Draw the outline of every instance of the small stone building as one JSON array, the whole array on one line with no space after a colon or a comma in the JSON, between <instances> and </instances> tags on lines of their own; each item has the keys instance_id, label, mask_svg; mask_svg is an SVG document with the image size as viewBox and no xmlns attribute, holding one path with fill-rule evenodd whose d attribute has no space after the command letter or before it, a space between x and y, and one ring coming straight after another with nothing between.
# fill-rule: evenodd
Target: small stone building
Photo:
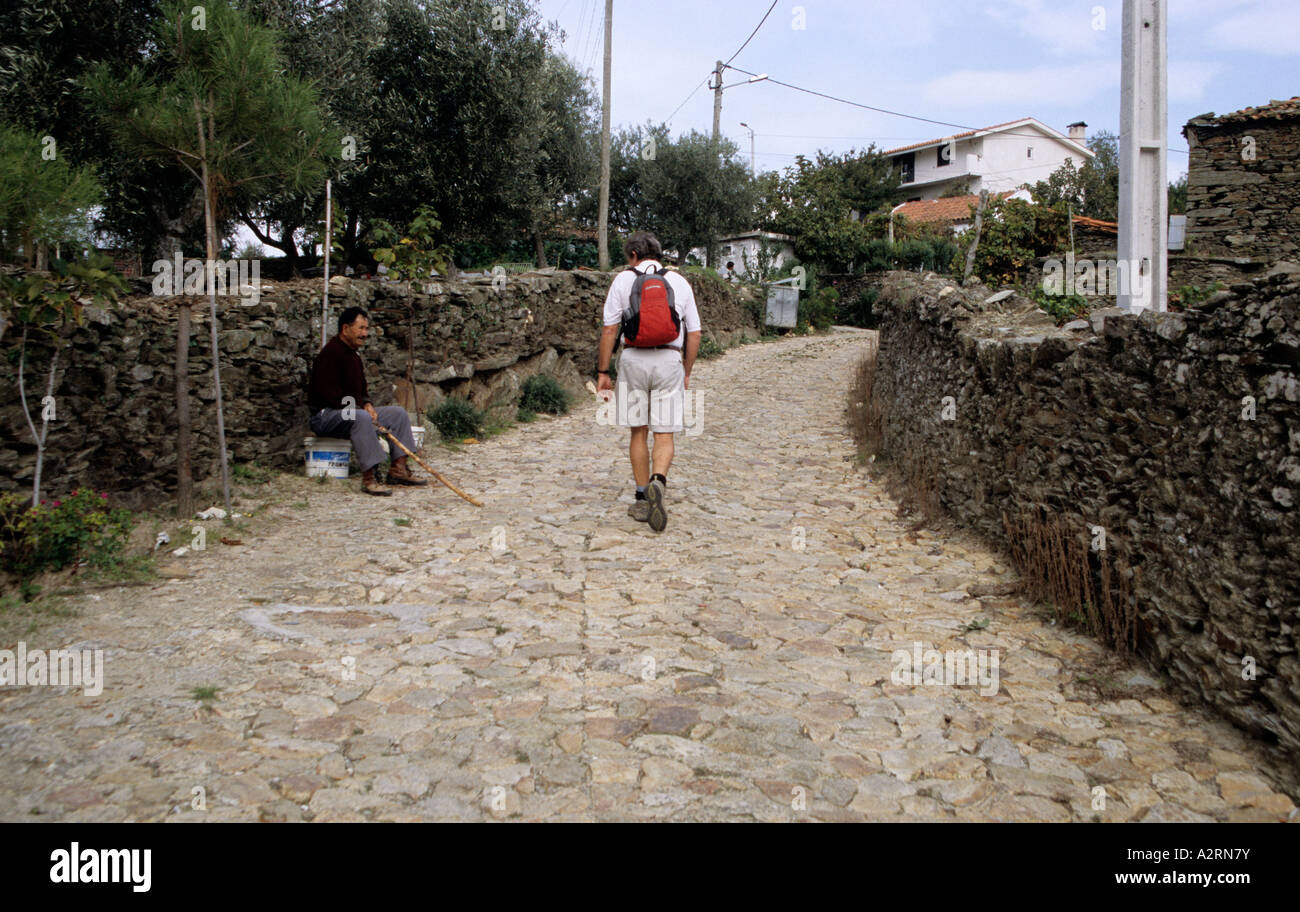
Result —
<instances>
[{"instance_id":1,"label":"small stone building","mask_svg":"<svg viewBox=\"0 0 1300 912\"><path fill-rule=\"evenodd\" d=\"M1219 116L1208 114L1193 118L1182 130L1190 149L1186 237L1189 251L1202 256L1225 256L1266 263L1300 258L1300 96Z\"/></svg>"}]
</instances>

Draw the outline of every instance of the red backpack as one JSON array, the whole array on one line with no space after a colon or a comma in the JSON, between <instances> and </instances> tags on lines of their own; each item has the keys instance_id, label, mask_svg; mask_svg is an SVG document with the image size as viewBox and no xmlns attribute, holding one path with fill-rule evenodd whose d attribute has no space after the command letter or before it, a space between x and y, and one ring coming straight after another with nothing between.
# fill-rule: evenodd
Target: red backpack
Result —
<instances>
[{"instance_id":1,"label":"red backpack","mask_svg":"<svg viewBox=\"0 0 1300 912\"><path fill-rule=\"evenodd\" d=\"M622 322L622 331L626 346L640 348L655 347L674 343L681 331L681 318L676 309L673 289L666 279L668 269L662 268L637 274L631 293L629 309L624 312Z\"/></svg>"}]
</instances>

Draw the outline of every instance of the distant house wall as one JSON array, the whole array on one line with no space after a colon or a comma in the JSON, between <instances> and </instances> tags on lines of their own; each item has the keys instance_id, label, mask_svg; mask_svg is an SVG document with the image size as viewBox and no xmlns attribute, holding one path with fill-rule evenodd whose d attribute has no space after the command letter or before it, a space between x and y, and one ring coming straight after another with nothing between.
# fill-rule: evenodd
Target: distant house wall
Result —
<instances>
[{"instance_id":1,"label":"distant house wall","mask_svg":"<svg viewBox=\"0 0 1300 912\"><path fill-rule=\"evenodd\" d=\"M965 179L972 194L986 189L992 192L1013 190L1024 184L1045 180L1069 158L1080 168L1087 156L1050 134L1031 124L1022 124L1009 130L955 140L950 156L951 164L940 165L940 146L929 146L890 156L897 163L909 155L914 156L913 180L900 186L901 198L927 201L939 198L957 183Z\"/></svg>"},{"instance_id":2,"label":"distant house wall","mask_svg":"<svg viewBox=\"0 0 1300 912\"><path fill-rule=\"evenodd\" d=\"M1294 259L1300 256L1300 114L1283 119L1251 120L1223 123L1189 123L1184 132L1190 144L1187 209L1187 245L1198 254L1235 256L1264 261Z\"/></svg>"}]
</instances>

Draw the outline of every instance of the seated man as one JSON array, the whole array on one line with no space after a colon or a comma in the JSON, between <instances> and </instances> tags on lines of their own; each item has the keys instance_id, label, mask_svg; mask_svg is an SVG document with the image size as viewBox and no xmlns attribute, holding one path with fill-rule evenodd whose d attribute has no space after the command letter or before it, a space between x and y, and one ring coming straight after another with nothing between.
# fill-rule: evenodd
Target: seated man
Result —
<instances>
[{"instance_id":1,"label":"seated man","mask_svg":"<svg viewBox=\"0 0 1300 912\"><path fill-rule=\"evenodd\" d=\"M390 496L392 492L376 475L376 467L385 459L375 426L382 424L395 434L399 441L414 452L415 446L406 409L396 406L374 407L368 394L363 362L357 351L368 339L369 315L360 307L348 307L339 315L339 332L322 349L315 360L309 377L308 390L311 429L314 434L334 437L349 436L362 470L362 492L373 495ZM390 485L422 486L429 483L412 475L405 455L398 456L395 448L387 480ZM355 420L359 409L368 415L368 419Z\"/></svg>"}]
</instances>

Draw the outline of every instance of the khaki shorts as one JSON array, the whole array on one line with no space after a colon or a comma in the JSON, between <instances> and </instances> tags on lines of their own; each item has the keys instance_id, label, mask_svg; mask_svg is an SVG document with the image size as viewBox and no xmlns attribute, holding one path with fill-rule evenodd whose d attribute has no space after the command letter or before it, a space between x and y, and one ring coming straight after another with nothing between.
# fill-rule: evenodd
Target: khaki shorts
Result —
<instances>
[{"instance_id":1,"label":"khaki shorts","mask_svg":"<svg viewBox=\"0 0 1300 912\"><path fill-rule=\"evenodd\" d=\"M625 348L619 357L616 390L616 411L619 427L639 427L649 425L653 433L675 433L683 431L684 399L684 369L681 352L674 349L643 349Z\"/></svg>"}]
</instances>

